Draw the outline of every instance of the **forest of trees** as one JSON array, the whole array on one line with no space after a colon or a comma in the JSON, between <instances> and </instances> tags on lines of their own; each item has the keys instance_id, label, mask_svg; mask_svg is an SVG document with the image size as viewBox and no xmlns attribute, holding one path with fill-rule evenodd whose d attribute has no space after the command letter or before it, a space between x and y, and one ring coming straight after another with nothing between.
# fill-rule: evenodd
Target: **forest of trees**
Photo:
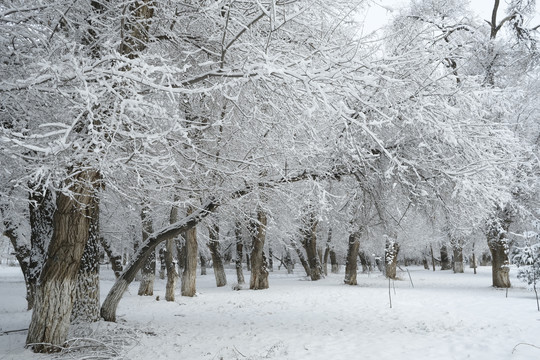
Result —
<instances>
[{"instance_id":1,"label":"forest of trees","mask_svg":"<svg viewBox=\"0 0 540 360\"><path fill-rule=\"evenodd\" d=\"M239 287L244 281L244 267L250 271L249 289L268 289L269 262L292 270L293 262L301 264L313 282L344 265L344 282L355 286L357 271L376 266L393 279L400 261L411 261L463 272L465 262L476 263L489 256L493 269L493 287L510 288L509 268L513 246L537 242L540 128L538 26L530 21L535 12L534 0L493 1L490 19L481 19L469 10L465 0L411 0L382 31L365 35L360 20L370 0L182 0L65 1L11 0L0 3L0 228L11 243L26 280L28 308L33 310L26 342L37 352L52 352L65 342L70 323L79 321L116 320L116 308L129 284L139 277L139 295L151 295L158 259L167 277L167 301L174 301L176 287L184 297L195 295L197 267L204 272L207 263L213 266L217 286L227 285L223 265L235 261ZM99 300L99 264L105 252L118 279L102 304Z\"/></svg>"}]
</instances>

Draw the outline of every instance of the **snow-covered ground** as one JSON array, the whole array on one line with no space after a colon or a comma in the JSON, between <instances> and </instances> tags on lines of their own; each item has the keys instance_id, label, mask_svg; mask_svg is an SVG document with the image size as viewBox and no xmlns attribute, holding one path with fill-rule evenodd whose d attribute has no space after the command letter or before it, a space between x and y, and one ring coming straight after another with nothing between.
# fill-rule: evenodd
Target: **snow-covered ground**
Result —
<instances>
[{"instance_id":1,"label":"snow-covered ground","mask_svg":"<svg viewBox=\"0 0 540 360\"><path fill-rule=\"evenodd\" d=\"M0 274L0 359L49 359L53 358L86 359L116 358L133 359L253 359L378 359L457 359L493 360L518 359L540 359L540 313L536 309L534 294L524 289L515 278L509 293L491 288L491 269L483 266L475 276L469 268L465 274L454 274L450 271L428 271L418 267L409 267L414 289L406 272L399 274L403 280L395 282L391 290L392 304L390 309L388 282L380 273L359 274L359 286L343 285L343 274L331 275L318 282L309 281L298 271L292 276L278 270L270 274L270 289L261 291L233 290L231 286L216 288L211 268L206 276L199 276L197 282L199 294L193 298L178 297L174 304L163 301L165 282L157 279L154 297L136 296L138 283L134 283L119 305L119 323L100 323L72 329L72 337L84 340L74 340L71 348L80 350L58 355L37 355L23 348L26 332L2 333L8 330L27 329L31 314L25 310L23 277L18 268L1 266ZM112 272L104 268L102 272L102 298L113 284ZM235 283L234 269L227 272L229 284Z\"/></svg>"}]
</instances>

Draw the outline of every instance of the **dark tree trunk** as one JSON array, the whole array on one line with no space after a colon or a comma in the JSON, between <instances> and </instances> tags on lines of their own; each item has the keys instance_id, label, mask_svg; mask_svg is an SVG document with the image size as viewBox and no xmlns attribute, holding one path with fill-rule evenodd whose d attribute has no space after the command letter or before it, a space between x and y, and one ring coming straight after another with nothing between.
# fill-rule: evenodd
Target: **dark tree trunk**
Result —
<instances>
[{"instance_id":1,"label":"dark tree trunk","mask_svg":"<svg viewBox=\"0 0 540 360\"><path fill-rule=\"evenodd\" d=\"M28 310L32 309L34 301L34 297L40 275L46 260L47 249L53 233L53 222L54 212L56 207L52 191L39 187L35 187L29 197L30 203L29 209L31 232L30 245L30 255L28 267L28 273L26 277L27 283L27 298Z\"/></svg>"},{"instance_id":2,"label":"dark tree trunk","mask_svg":"<svg viewBox=\"0 0 540 360\"><path fill-rule=\"evenodd\" d=\"M358 233L351 233L349 236L347 256L346 263L344 283L350 285L357 285L357 259L359 248L359 238Z\"/></svg>"},{"instance_id":3,"label":"dark tree trunk","mask_svg":"<svg viewBox=\"0 0 540 360\"><path fill-rule=\"evenodd\" d=\"M509 243L507 236L508 229L512 221L511 216L511 211L508 206L504 209L497 209L496 215L489 221L487 229L487 240L492 259L492 281L494 287L507 288L511 286L509 275Z\"/></svg>"},{"instance_id":4,"label":"dark tree trunk","mask_svg":"<svg viewBox=\"0 0 540 360\"><path fill-rule=\"evenodd\" d=\"M58 351L65 341L67 336L72 308L77 276L82 256L88 239L91 215L90 210L95 195L94 184L98 177L97 172L86 170L78 173L73 179L69 187L71 196L62 193L58 194L56 201L56 209L53 220L53 233L48 250L48 255L40 277L40 281L36 293L34 308L26 342L27 346L32 346L35 352L47 352Z\"/></svg>"},{"instance_id":5,"label":"dark tree trunk","mask_svg":"<svg viewBox=\"0 0 540 360\"><path fill-rule=\"evenodd\" d=\"M264 245L265 241L267 220L266 215L263 211L259 210L257 216L257 222L251 225L252 242L251 261L251 268L250 289L256 290L263 289L267 289L269 286L267 264L264 252Z\"/></svg>"},{"instance_id":6,"label":"dark tree trunk","mask_svg":"<svg viewBox=\"0 0 540 360\"><path fill-rule=\"evenodd\" d=\"M175 245L176 243L175 239L171 238L171 239L166 240L165 244L164 255L164 260L166 269L167 277L165 299L166 301L173 302L175 299L175 292L178 275L175 264L173 255L176 247ZM174 204L171 209L169 223L172 224L176 223L178 220L178 207ZM175 196L175 202L177 199Z\"/></svg>"},{"instance_id":7,"label":"dark tree trunk","mask_svg":"<svg viewBox=\"0 0 540 360\"><path fill-rule=\"evenodd\" d=\"M100 256L99 231L99 199L96 197L94 202L89 205L90 221L88 240L81 259L81 263L79 268L75 296L71 318L71 323L86 322L95 322L100 320L100 299L99 276L99 260Z\"/></svg>"},{"instance_id":8,"label":"dark tree trunk","mask_svg":"<svg viewBox=\"0 0 540 360\"><path fill-rule=\"evenodd\" d=\"M452 267L449 256L448 255L448 251L446 245L442 245L440 249L441 261L440 259L441 265L441 270L448 270L452 268Z\"/></svg>"},{"instance_id":9,"label":"dark tree trunk","mask_svg":"<svg viewBox=\"0 0 540 360\"><path fill-rule=\"evenodd\" d=\"M216 286L219 287L225 286L227 283L223 262L222 255L220 251L219 232L219 224L215 223L209 227L209 240L208 245L212 258L214 273L216 281Z\"/></svg>"},{"instance_id":10,"label":"dark tree trunk","mask_svg":"<svg viewBox=\"0 0 540 360\"><path fill-rule=\"evenodd\" d=\"M294 269L294 265L292 259L289 248L285 247L284 264L287 270L288 275L289 274L292 274Z\"/></svg>"},{"instance_id":11,"label":"dark tree trunk","mask_svg":"<svg viewBox=\"0 0 540 360\"><path fill-rule=\"evenodd\" d=\"M236 222L235 225L236 252L236 258L235 265L237 277L237 282L240 286L245 283L242 266L243 252L243 242L240 222Z\"/></svg>"},{"instance_id":12,"label":"dark tree trunk","mask_svg":"<svg viewBox=\"0 0 540 360\"><path fill-rule=\"evenodd\" d=\"M371 271L371 266L369 260L369 259L363 251L359 251L358 254L359 259L362 266L362 272L365 273Z\"/></svg>"},{"instance_id":13,"label":"dark tree trunk","mask_svg":"<svg viewBox=\"0 0 540 360\"><path fill-rule=\"evenodd\" d=\"M250 254L250 249L246 249L245 258L246 256L246 263L247 271L251 271L251 262L249 252Z\"/></svg>"},{"instance_id":14,"label":"dark tree trunk","mask_svg":"<svg viewBox=\"0 0 540 360\"><path fill-rule=\"evenodd\" d=\"M314 213L310 212L304 222L303 237L303 244L306 251L307 259L308 264L310 269L310 276L312 281L316 281L322 278L322 269L319 257L318 256L316 238L316 231L318 222Z\"/></svg>"},{"instance_id":15,"label":"dark tree trunk","mask_svg":"<svg viewBox=\"0 0 540 360\"><path fill-rule=\"evenodd\" d=\"M152 296L156 270L156 253L154 249L145 260L144 265L141 270L141 279L139 288L138 293L139 296ZM145 205L141 211L142 229L142 242L144 243L148 240L149 235L153 233L152 219L149 215L149 208Z\"/></svg>"},{"instance_id":16,"label":"dark tree trunk","mask_svg":"<svg viewBox=\"0 0 540 360\"><path fill-rule=\"evenodd\" d=\"M339 273L339 265L337 261L337 256L334 250L330 248L331 271L331 272L335 274Z\"/></svg>"},{"instance_id":17,"label":"dark tree trunk","mask_svg":"<svg viewBox=\"0 0 540 360\"><path fill-rule=\"evenodd\" d=\"M181 274L183 270L186 263L186 237L185 233L178 236L180 237L175 238L175 242L176 250L177 254L178 264L177 264Z\"/></svg>"},{"instance_id":18,"label":"dark tree trunk","mask_svg":"<svg viewBox=\"0 0 540 360\"><path fill-rule=\"evenodd\" d=\"M268 249L268 271L273 272L273 252L271 247L269 244Z\"/></svg>"},{"instance_id":19,"label":"dark tree trunk","mask_svg":"<svg viewBox=\"0 0 540 360\"><path fill-rule=\"evenodd\" d=\"M160 267L159 272L159 278L162 280L166 279L165 278L166 271L165 252L166 250L164 246L163 246L159 249L158 254Z\"/></svg>"},{"instance_id":20,"label":"dark tree trunk","mask_svg":"<svg viewBox=\"0 0 540 360\"><path fill-rule=\"evenodd\" d=\"M185 241L184 251L185 257L184 269L182 276L181 292L182 296L193 297L196 293L196 285L197 263L198 253L197 230L195 226L184 233ZM204 256L201 254L201 272L204 267L206 273L206 262ZM187 213L188 217L193 212L193 208L189 206Z\"/></svg>"},{"instance_id":21,"label":"dark tree trunk","mask_svg":"<svg viewBox=\"0 0 540 360\"><path fill-rule=\"evenodd\" d=\"M115 254L112 249L110 244L104 237L100 237L100 242L101 246L109 259L111 266L116 278L118 278L122 272L123 271L122 256L121 254Z\"/></svg>"},{"instance_id":22,"label":"dark tree trunk","mask_svg":"<svg viewBox=\"0 0 540 360\"><path fill-rule=\"evenodd\" d=\"M397 279L397 262L399 251L399 244L393 240L388 238L386 242L385 251L385 256L386 274L387 278L395 280Z\"/></svg>"},{"instance_id":23,"label":"dark tree trunk","mask_svg":"<svg viewBox=\"0 0 540 360\"><path fill-rule=\"evenodd\" d=\"M309 265L307 261L306 260L301 248L299 248L296 242L297 241L291 240L291 246L295 251L296 252L300 262L303 267L305 271L307 276L310 276L311 270Z\"/></svg>"},{"instance_id":24,"label":"dark tree trunk","mask_svg":"<svg viewBox=\"0 0 540 360\"><path fill-rule=\"evenodd\" d=\"M332 230L332 228L329 228L328 233L326 245L324 254L323 259L323 270L325 275L328 275L328 260L331 248Z\"/></svg>"},{"instance_id":25,"label":"dark tree trunk","mask_svg":"<svg viewBox=\"0 0 540 360\"><path fill-rule=\"evenodd\" d=\"M433 247L434 246L430 245L430 250L432 262L432 266L434 273L436 270L436 260L434 254Z\"/></svg>"}]
</instances>

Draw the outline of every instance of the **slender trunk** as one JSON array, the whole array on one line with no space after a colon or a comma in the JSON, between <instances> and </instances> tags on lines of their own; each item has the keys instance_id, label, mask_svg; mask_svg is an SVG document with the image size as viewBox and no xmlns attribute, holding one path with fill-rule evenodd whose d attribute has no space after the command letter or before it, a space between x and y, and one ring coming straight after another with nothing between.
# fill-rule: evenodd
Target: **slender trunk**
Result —
<instances>
[{"instance_id":1,"label":"slender trunk","mask_svg":"<svg viewBox=\"0 0 540 360\"><path fill-rule=\"evenodd\" d=\"M197 231L196 227L194 227L184 233L185 239L184 253L185 255L185 262L183 266L184 269L182 275L181 292L182 296L193 297L196 293L196 284L197 264L198 252ZM201 271L206 268L205 258L201 254ZM193 212L194 208L189 207L187 211L188 216Z\"/></svg>"},{"instance_id":2,"label":"slender trunk","mask_svg":"<svg viewBox=\"0 0 540 360\"><path fill-rule=\"evenodd\" d=\"M327 239L326 246L323 258L323 270L325 275L328 275L328 260L331 248L330 246L332 237L332 228L329 228L328 233Z\"/></svg>"},{"instance_id":3,"label":"slender trunk","mask_svg":"<svg viewBox=\"0 0 540 360\"><path fill-rule=\"evenodd\" d=\"M314 213L310 212L305 222L305 227L303 230L303 244L306 251L307 256L307 260L310 270L310 276L312 281L316 281L322 278L322 269L320 261L318 256L316 238L316 231L318 223Z\"/></svg>"},{"instance_id":4,"label":"slender trunk","mask_svg":"<svg viewBox=\"0 0 540 360\"><path fill-rule=\"evenodd\" d=\"M269 244L268 249L268 271L273 272L273 254L271 246Z\"/></svg>"},{"instance_id":5,"label":"slender trunk","mask_svg":"<svg viewBox=\"0 0 540 360\"><path fill-rule=\"evenodd\" d=\"M235 263L237 278L237 282L240 286L245 283L242 266L243 252L243 242L241 230L241 226L240 222L236 222L235 225L236 250L236 259Z\"/></svg>"},{"instance_id":6,"label":"slender trunk","mask_svg":"<svg viewBox=\"0 0 540 360\"><path fill-rule=\"evenodd\" d=\"M138 296L152 296L155 278L156 266L156 254L155 249L148 255L145 261L144 265L141 270L141 280L138 292ZM146 242L149 236L149 235L153 233L152 219L149 215L149 209L146 204L141 211L142 229L142 243Z\"/></svg>"},{"instance_id":7,"label":"slender trunk","mask_svg":"<svg viewBox=\"0 0 540 360\"><path fill-rule=\"evenodd\" d=\"M387 238L385 249L385 254L386 274L387 278L395 280L397 279L397 261L399 250L399 244L393 240Z\"/></svg>"},{"instance_id":8,"label":"slender trunk","mask_svg":"<svg viewBox=\"0 0 540 360\"><path fill-rule=\"evenodd\" d=\"M365 273L370 271L370 266L368 258L363 251L359 251L358 254L359 259L362 266L362 272Z\"/></svg>"},{"instance_id":9,"label":"slender trunk","mask_svg":"<svg viewBox=\"0 0 540 360\"><path fill-rule=\"evenodd\" d=\"M251 271L251 264L250 257L249 252L250 254L250 249L246 249L245 258L246 256L246 263L247 271Z\"/></svg>"},{"instance_id":10,"label":"slender trunk","mask_svg":"<svg viewBox=\"0 0 540 360\"><path fill-rule=\"evenodd\" d=\"M446 245L442 245L440 249L441 261L441 270L448 270L452 268L448 254L448 251Z\"/></svg>"},{"instance_id":11,"label":"slender trunk","mask_svg":"<svg viewBox=\"0 0 540 360\"><path fill-rule=\"evenodd\" d=\"M331 271L331 272L335 274L339 273L339 264L337 261L337 256L334 250L330 248Z\"/></svg>"},{"instance_id":12,"label":"slender trunk","mask_svg":"<svg viewBox=\"0 0 540 360\"><path fill-rule=\"evenodd\" d=\"M111 249L111 245L104 237L100 237L100 242L101 246L105 252L109 259L111 266L116 278L118 278L122 272L123 271L122 256L121 254L115 254L112 248Z\"/></svg>"},{"instance_id":13,"label":"slender trunk","mask_svg":"<svg viewBox=\"0 0 540 360\"><path fill-rule=\"evenodd\" d=\"M163 280L165 279L166 270L165 253L166 250L165 247L161 247L158 252L159 262L160 263L159 276L160 279Z\"/></svg>"},{"instance_id":14,"label":"slender trunk","mask_svg":"<svg viewBox=\"0 0 540 360\"><path fill-rule=\"evenodd\" d=\"M176 283L178 278L178 274L176 268L173 255L176 247L175 245L176 241L173 238L166 240L164 254L164 260L166 269L167 277L165 299L166 301L173 302L175 299L175 295ZM170 216L170 224L175 224L178 220L178 207L174 204L171 209ZM175 196L175 201L177 200Z\"/></svg>"},{"instance_id":15,"label":"slender trunk","mask_svg":"<svg viewBox=\"0 0 540 360\"><path fill-rule=\"evenodd\" d=\"M436 270L436 263L435 263L436 261L434 255L433 247L434 246L430 245L430 250L432 262L432 266L434 273Z\"/></svg>"},{"instance_id":16,"label":"slender trunk","mask_svg":"<svg viewBox=\"0 0 540 360\"><path fill-rule=\"evenodd\" d=\"M57 205L53 220L54 229L48 250L48 255L40 277L40 282L36 292L34 307L26 341L27 345L33 347L34 352L49 352L58 351L65 341L67 336L72 308L77 276L82 256L88 239L90 223L90 205L95 196L94 184L98 177L98 172L88 170L77 173L70 185L71 195L59 193L56 200Z\"/></svg>"},{"instance_id":17,"label":"slender trunk","mask_svg":"<svg viewBox=\"0 0 540 360\"><path fill-rule=\"evenodd\" d=\"M471 267L473 268L474 272L474 274L477 274L477 262L475 254L475 244L473 241L472 248L472 256Z\"/></svg>"},{"instance_id":18,"label":"slender trunk","mask_svg":"<svg viewBox=\"0 0 540 360\"><path fill-rule=\"evenodd\" d=\"M311 270L307 261L306 260L301 248L299 248L296 242L297 241L291 240L291 245L297 254L298 257L305 271L307 276L310 276Z\"/></svg>"},{"instance_id":19,"label":"slender trunk","mask_svg":"<svg viewBox=\"0 0 540 360\"><path fill-rule=\"evenodd\" d=\"M205 255L201 253L200 255L201 271L200 275L207 275L207 259Z\"/></svg>"},{"instance_id":20,"label":"slender trunk","mask_svg":"<svg viewBox=\"0 0 540 360\"><path fill-rule=\"evenodd\" d=\"M222 255L220 251L219 232L219 224L215 223L209 227L209 240L208 245L212 258L214 273L216 281L216 286L219 287L225 286L227 283L223 262Z\"/></svg>"},{"instance_id":21,"label":"slender trunk","mask_svg":"<svg viewBox=\"0 0 540 360\"><path fill-rule=\"evenodd\" d=\"M284 264L287 270L288 275L289 274L292 274L294 269L294 265L292 259L289 248L285 247Z\"/></svg>"},{"instance_id":22,"label":"slender trunk","mask_svg":"<svg viewBox=\"0 0 540 360\"><path fill-rule=\"evenodd\" d=\"M100 320L100 299L99 276L99 259L100 255L99 232L99 199L96 197L92 204L89 205L90 221L88 240L82 256L81 263L79 268L75 296L71 318L71 323L88 322L95 322Z\"/></svg>"},{"instance_id":23,"label":"slender trunk","mask_svg":"<svg viewBox=\"0 0 540 360\"><path fill-rule=\"evenodd\" d=\"M350 285L357 285L357 260L359 245L358 233L354 232L349 235L348 247L346 265L344 283Z\"/></svg>"},{"instance_id":24,"label":"slender trunk","mask_svg":"<svg viewBox=\"0 0 540 360\"><path fill-rule=\"evenodd\" d=\"M264 245L265 241L267 220L266 215L263 211L259 210L257 216L257 223L252 224L252 240L251 263L251 268L250 289L257 290L262 289L266 289L269 287L268 276L267 263L264 251Z\"/></svg>"}]
</instances>

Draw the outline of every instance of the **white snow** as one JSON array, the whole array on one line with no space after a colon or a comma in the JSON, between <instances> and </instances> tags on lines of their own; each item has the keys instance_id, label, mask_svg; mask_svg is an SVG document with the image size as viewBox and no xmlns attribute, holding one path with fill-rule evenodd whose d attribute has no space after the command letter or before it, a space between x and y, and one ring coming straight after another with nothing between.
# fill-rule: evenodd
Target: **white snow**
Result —
<instances>
[{"instance_id":1,"label":"white snow","mask_svg":"<svg viewBox=\"0 0 540 360\"><path fill-rule=\"evenodd\" d=\"M270 274L270 290L231 290L235 279L234 268L226 270L230 285L216 289L212 270L197 279L198 295L192 298L178 296L174 304L164 301L165 281L157 279L153 298L136 296L138 283L133 283L121 302L118 311L118 324L101 322L88 327L73 327L71 336L92 338L107 344L100 349L84 348L79 352L57 355L38 355L24 349L25 332L6 334L2 332L27 328L31 313L27 312L23 279L19 268L1 265L0 270L0 359L36 359L65 358L74 359L106 357L130 359L325 359L459 359L492 360L521 359L540 359L540 313L536 309L534 293L527 291L515 277L506 297L506 291L491 288L491 267L480 267L477 276L468 267L465 274L454 274L450 271L429 271L419 267L409 267L414 289L405 271L399 274L403 280L394 282L395 290L391 287L392 305L390 309L388 282L379 272L358 275L358 286L343 285L343 274L332 274L314 283L303 276L299 267L292 276L278 270ZM102 299L112 285L114 276L105 266L102 270Z\"/></svg>"}]
</instances>

